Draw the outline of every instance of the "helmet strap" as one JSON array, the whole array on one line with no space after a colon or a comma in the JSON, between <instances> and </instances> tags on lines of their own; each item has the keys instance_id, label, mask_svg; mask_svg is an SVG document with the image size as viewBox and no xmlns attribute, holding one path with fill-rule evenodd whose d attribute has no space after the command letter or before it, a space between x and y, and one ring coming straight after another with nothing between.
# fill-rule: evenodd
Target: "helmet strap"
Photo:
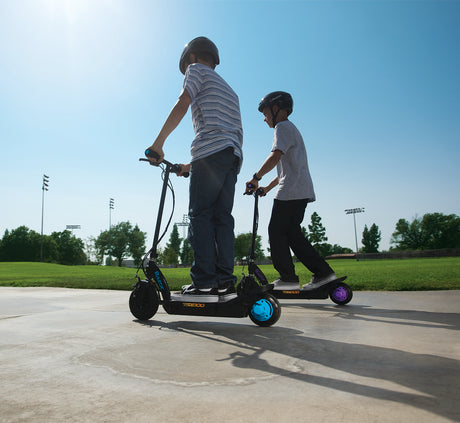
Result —
<instances>
[{"instance_id":1,"label":"helmet strap","mask_svg":"<svg viewBox=\"0 0 460 423\"><path fill-rule=\"evenodd\" d=\"M273 127L275 127L277 122L276 123L276 118L280 110L278 106L278 109L276 113L273 110L273 105L271 105L270 108L272 116L272 119Z\"/></svg>"}]
</instances>

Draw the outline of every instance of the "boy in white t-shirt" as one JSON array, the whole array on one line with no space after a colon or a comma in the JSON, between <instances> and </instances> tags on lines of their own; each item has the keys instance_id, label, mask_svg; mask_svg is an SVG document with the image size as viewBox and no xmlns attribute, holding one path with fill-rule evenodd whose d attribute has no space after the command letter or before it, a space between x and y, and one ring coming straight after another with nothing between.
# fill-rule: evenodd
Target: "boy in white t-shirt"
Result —
<instances>
[{"instance_id":1,"label":"boy in white t-shirt","mask_svg":"<svg viewBox=\"0 0 460 423\"><path fill-rule=\"evenodd\" d=\"M299 278L295 273L295 269L290 250L291 248L296 257L314 274L311 281L301 289L308 290L317 288L336 279L336 275L324 259L320 256L307 239L303 236L300 225L303 220L307 204L316 200L312 181L309 170L306 150L301 134L293 123L287 120L293 109L293 101L290 94L282 91L277 91L269 94L261 100L258 110L264 114L264 120L270 128L274 128L274 137L271 152L261 167L246 184L247 191L257 188L262 177L276 166L278 175L266 186L262 187L264 196L273 188L278 185L278 189L274 201L269 227L269 236L272 261L275 268L281 276L274 283L276 289L284 289L293 290L300 289Z\"/></svg>"}]
</instances>

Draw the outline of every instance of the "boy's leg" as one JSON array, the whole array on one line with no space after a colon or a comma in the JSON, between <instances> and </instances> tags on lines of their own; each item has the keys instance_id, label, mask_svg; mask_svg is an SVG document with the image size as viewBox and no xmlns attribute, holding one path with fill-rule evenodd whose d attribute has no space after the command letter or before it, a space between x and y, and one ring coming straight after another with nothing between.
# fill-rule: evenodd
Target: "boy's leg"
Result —
<instances>
[{"instance_id":1,"label":"boy's leg","mask_svg":"<svg viewBox=\"0 0 460 423\"><path fill-rule=\"evenodd\" d=\"M295 274L295 270L289 246L289 239L288 235L290 226L291 217L290 202L286 201L282 201L275 199L273 205L271 217L269 225L269 236L271 255L273 265L280 275L282 280L287 282L299 280Z\"/></svg>"},{"instance_id":2,"label":"boy's leg","mask_svg":"<svg viewBox=\"0 0 460 423\"><path fill-rule=\"evenodd\" d=\"M289 229L288 232L289 244L291 248L298 260L314 274L324 276L331 274L333 271L324 259L321 257L301 231L301 224L304 218L305 211L307 204L307 200L293 200L290 208L292 212Z\"/></svg>"},{"instance_id":3,"label":"boy's leg","mask_svg":"<svg viewBox=\"0 0 460 423\"><path fill-rule=\"evenodd\" d=\"M216 250L216 270L219 280L218 282L220 286L231 285L235 285L237 278L233 275L234 265L234 220L232 213L234 200L235 186L237 179L237 170L239 161L238 157L234 156L232 149L220 157L221 161L220 165L225 176L220 194L215 205L213 221L215 230Z\"/></svg>"},{"instance_id":4,"label":"boy's leg","mask_svg":"<svg viewBox=\"0 0 460 423\"><path fill-rule=\"evenodd\" d=\"M207 162L206 158L195 161L191 164L189 210L189 240L194 252L194 262L192 265L190 273L194 286L200 289L213 288L217 288L217 282L215 272L215 259L216 253L214 239L214 232L212 222L212 206L220 189L220 182Z\"/></svg>"},{"instance_id":5,"label":"boy's leg","mask_svg":"<svg viewBox=\"0 0 460 423\"><path fill-rule=\"evenodd\" d=\"M221 216L219 222L220 230L216 233L216 226L215 207L222 195L223 188L231 186L228 182L227 174L229 169L228 162L233 163L233 149L222 151L210 156L192 163L190 185L190 198L189 215L190 219L189 234L190 243L194 251L194 262L190 272L195 287L202 289L218 287L219 280L216 271L216 266L222 255L227 258L223 265L225 269L230 268L233 273L233 218L230 213L233 205L234 183L231 198L224 195L225 203L230 209L226 217ZM223 243L218 242L223 238L228 241ZM229 155L231 160L227 159ZM231 266L227 263L231 262Z\"/></svg>"}]
</instances>

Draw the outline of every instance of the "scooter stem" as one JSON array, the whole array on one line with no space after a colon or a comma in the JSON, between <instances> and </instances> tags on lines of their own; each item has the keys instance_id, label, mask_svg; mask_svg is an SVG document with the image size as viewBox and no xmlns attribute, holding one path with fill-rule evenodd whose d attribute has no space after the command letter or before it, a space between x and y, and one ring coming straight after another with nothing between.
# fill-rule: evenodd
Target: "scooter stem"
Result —
<instances>
[{"instance_id":1,"label":"scooter stem","mask_svg":"<svg viewBox=\"0 0 460 423\"><path fill-rule=\"evenodd\" d=\"M171 166L169 162L166 166L164 177L163 179L163 183L158 212L154 237L152 248L149 258L154 260L158 257L157 250L157 246L159 238L160 231L163 212L166 195L170 172L171 172Z\"/></svg>"},{"instance_id":2,"label":"scooter stem","mask_svg":"<svg viewBox=\"0 0 460 423\"><path fill-rule=\"evenodd\" d=\"M253 262L255 259L255 243L257 234L258 226L258 203L259 197L257 193L257 191L254 196L255 197L254 214L253 219L253 223L252 238L251 243L250 258Z\"/></svg>"}]
</instances>

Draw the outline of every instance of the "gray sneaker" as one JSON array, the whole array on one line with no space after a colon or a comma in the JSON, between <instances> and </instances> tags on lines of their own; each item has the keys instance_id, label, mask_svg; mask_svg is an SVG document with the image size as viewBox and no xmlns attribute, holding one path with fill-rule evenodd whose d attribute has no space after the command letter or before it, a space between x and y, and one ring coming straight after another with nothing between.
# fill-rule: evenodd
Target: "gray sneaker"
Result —
<instances>
[{"instance_id":1,"label":"gray sneaker","mask_svg":"<svg viewBox=\"0 0 460 423\"><path fill-rule=\"evenodd\" d=\"M302 290L311 290L316 289L333 281L337 279L336 273L332 273L326 276L321 276L313 275L313 276L310 282L302 287Z\"/></svg>"},{"instance_id":2,"label":"gray sneaker","mask_svg":"<svg viewBox=\"0 0 460 423\"><path fill-rule=\"evenodd\" d=\"M273 282L274 288L274 290L300 290L300 285L298 281L296 282L292 281L288 282L281 279L278 279Z\"/></svg>"}]
</instances>

